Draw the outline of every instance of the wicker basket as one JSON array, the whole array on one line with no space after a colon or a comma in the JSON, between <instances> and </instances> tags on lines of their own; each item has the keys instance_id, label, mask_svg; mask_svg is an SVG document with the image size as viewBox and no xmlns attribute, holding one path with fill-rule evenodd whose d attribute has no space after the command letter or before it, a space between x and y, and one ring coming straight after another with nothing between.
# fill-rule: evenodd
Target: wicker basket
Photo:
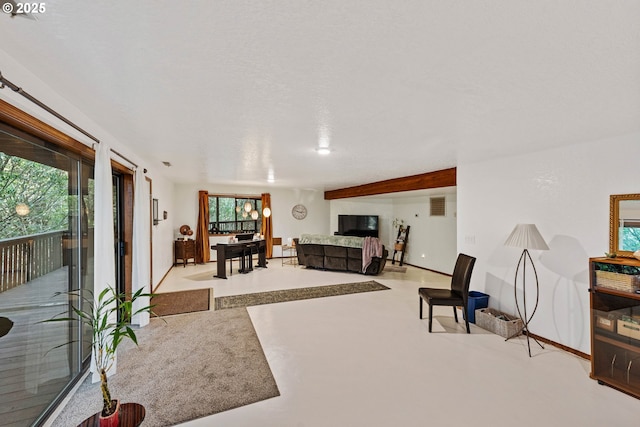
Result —
<instances>
[{"instance_id":1,"label":"wicker basket","mask_svg":"<svg viewBox=\"0 0 640 427\"><path fill-rule=\"evenodd\" d=\"M640 325L636 323L620 319L617 322L617 333L624 336L636 339L636 340L640 340Z\"/></svg>"},{"instance_id":2,"label":"wicker basket","mask_svg":"<svg viewBox=\"0 0 640 427\"><path fill-rule=\"evenodd\" d=\"M640 290L640 275L631 275L599 270L596 270L596 286L627 292L635 293Z\"/></svg>"},{"instance_id":3,"label":"wicker basket","mask_svg":"<svg viewBox=\"0 0 640 427\"><path fill-rule=\"evenodd\" d=\"M519 318L506 314L494 309L489 308L477 309L475 313L476 320L476 324L482 328L488 330L505 338L509 338L521 334L523 326L523 321Z\"/></svg>"},{"instance_id":4,"label":"wicker basket","mask_svg":"<svg viewBox=\"0 0 640 427\"><path fill-rule=\"evenodd\" d=\"M616 326L616 321L617 319L615 315L610 314L608 315L595 315L595 326L598 328L613 332L615 332Z\"/></svg>"}]
</instances>

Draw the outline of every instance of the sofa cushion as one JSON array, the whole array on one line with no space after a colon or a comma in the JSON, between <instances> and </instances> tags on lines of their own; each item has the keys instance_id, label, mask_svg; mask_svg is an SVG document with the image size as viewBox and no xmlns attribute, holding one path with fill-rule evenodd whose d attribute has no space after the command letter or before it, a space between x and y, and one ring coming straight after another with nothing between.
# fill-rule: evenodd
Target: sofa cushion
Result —
<instances>
[{"instance_id":1,"label":"sofa cushion","mask_svg":"<svg viewBox=\"0 0 640 427\"><path fill-rule=\"evenodd\" d=\"M322 256L322 258L325 254L325 245L317 244L305 244L304 246L304 250L305 256L313 255Z\"/></svg>"},{"instance_id":2,"label":"sofa cushion","mask_svg":"<svg viewBox=\"0 0 640 427\"><path fill-rule=\"evenodd\" d=\"M327 269L332 270L347 271L347 257L325 257L324 262L324 268Z\"/></svg>"},{"instance_id":3,"label":"sofa cushion","mask_svg":"<svg viewBox=\"0 0 640 427\"><path fill-rule=\"evenodd\" d=\"M362 270L362 263L361 259L357 258L347 258L347 268L345 268L349 271L356 272L361 272Z\"/></svg>"},{"instance_id":4,"label":"sofa cushion","mask_svg":"<svg viewBox=\"0 0 640 427\"><path fill-rule=\"evenodd\" d=\"M348 258L350 258L357 259L361 261L362 257L362 250L359 248L347 248L347 254Z\"/></svg>"},{"instance_id":5,"label":"sofa cushion","mask_svg":"<svg viewBox=\"0 0 640 427\"><path fill-rule=\"evenodd\" d=\"M337 257L346 258L347 256L347 248L345 247L339 246L325 245L324 248L324 255L327 257ZM361 252L361 249L358 250Z\"/></svg>"},{"instance_id":6,"label":"sofa cushion","mask_svg":"<svg viewBox=\"0 0 640 427\"><path fill-rule=\"evenodd\" d=\"M324 262L325 258L324 256L312 255L306 255L305 253L305 260L303 265L310 267L323 269L324 268Z\"/></svg>"}]
</instances>

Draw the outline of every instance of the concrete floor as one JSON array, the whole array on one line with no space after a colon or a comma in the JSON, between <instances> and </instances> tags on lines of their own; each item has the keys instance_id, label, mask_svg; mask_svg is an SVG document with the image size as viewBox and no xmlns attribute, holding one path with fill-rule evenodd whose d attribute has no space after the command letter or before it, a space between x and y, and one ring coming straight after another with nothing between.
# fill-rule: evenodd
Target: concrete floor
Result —
<instances>
[{"instance_id":1,"label":"concrete floor","mask_svg":"<svg viewBox=\"0 0 640 427\"><path fill-rule=\"evenodd\" d=\"M385 273L375 277L306 269L282 264L275 258L267 267L245 275L235 274L226 280L213 278L215 264L173 268L156 292L213 287L215 297L290 288L355 282L374 279L392 290L250 307L249 312L282 396L182 424L189 427L222 426L468 426L519 427L544 425L551 426L628 426L637 425L640 401L591 380L589 362L552 346L532 347L533 358L527 357L525 338L506 340L473 325L469 336L465 333L463 323L455 324L450 307L436 307L433 333L428 333L428 319L418 319L418 286L448 287L449 277L411 267L404 273Z\"/></svg>"}]
</instances>

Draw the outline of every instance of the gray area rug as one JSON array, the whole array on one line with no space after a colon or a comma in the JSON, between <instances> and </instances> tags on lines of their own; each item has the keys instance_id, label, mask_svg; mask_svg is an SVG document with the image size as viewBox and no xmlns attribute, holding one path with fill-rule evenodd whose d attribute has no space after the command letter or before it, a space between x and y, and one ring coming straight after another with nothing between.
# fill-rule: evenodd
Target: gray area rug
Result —
<instances>
[{"instance_id":1,"label":"gray area rug","mask_svg":"<svg viewBox=\"0 0 640 427\"><path fill-rule=\"evenodd\" d=\"M375 281L362 282L293 289L256 293L215 298L215 310L259 305L325 297L375 291L384 290L388 290L389 288Z\"/></svg>"},{"instance_id":2,"label":"gray area rug","mask_svg":"<svg viewBox=\"0 0 640 427\"><path fill-rule=\"evenodd\" d=\"M170 426L270 398L280 394L247 311L244 307L233 310L202 312L167 317L165 322L161 319L153 318L148 326L137 331L139 347L129 342L122 343L118 356L118 371L109 381L112 397L120 399L122 403L135 402L145 405L146 415L143 426ZM52 425L58 427L76 426L86 418L102 409L99 383L91 384L89 377L80 387Z\"/></svg>"}]
</instances>

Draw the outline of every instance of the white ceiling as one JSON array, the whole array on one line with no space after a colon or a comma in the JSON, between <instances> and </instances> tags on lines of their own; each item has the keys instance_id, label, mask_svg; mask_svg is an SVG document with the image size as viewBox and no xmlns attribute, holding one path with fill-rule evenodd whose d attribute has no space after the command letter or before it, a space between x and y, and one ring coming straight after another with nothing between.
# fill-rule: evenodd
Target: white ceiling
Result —
<instances>
[{"instance_id":1,"label":"white ceiling","mask_svg":"<svg viewBox=\"0 0 640 427\"><path fill-rule=\"evenodd\" d=\"M162 170L172 181L332 189L442 169L466 162L584 142L640 131L640 1L582 1L506 0L482 1L402 0L366 0L180 1L154 0L66 1L46 0L46 12L31 20L0 15L0 48L156 168L166 160L174 166ZM327 144L334 152L323 158L314 151L319 144ZM20 75L4 75L20 87ZM266 184L271 172L276 182Z\"/></svg>"}]
</instances>

